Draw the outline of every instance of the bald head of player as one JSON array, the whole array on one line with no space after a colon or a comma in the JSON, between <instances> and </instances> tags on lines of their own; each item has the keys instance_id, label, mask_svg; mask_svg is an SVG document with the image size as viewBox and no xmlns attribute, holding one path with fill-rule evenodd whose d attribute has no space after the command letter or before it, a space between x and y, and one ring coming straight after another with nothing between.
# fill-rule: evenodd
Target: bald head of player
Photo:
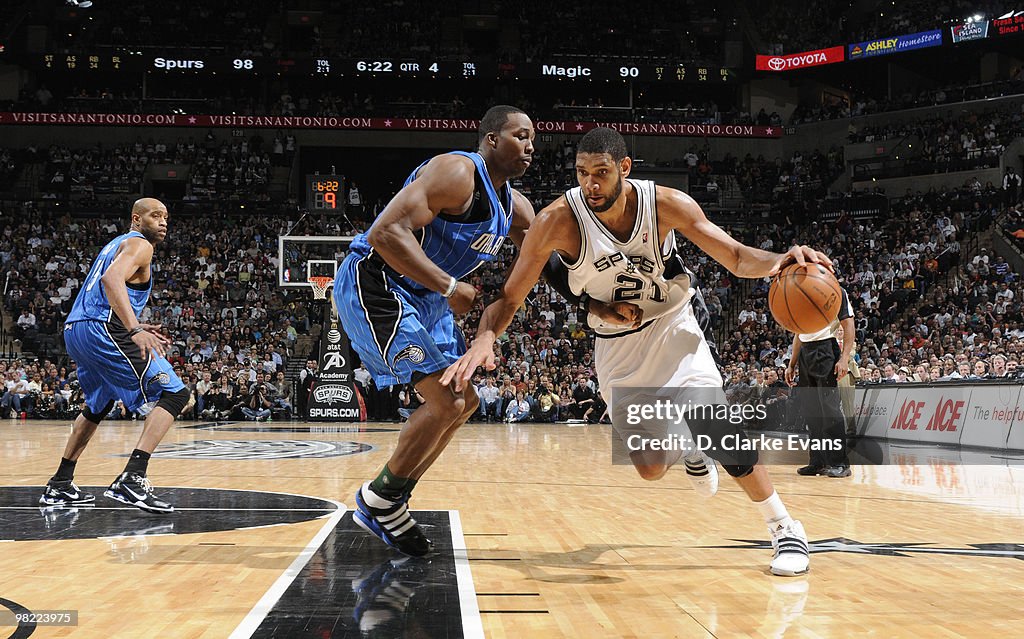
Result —
<instances>
[{"instance_id":1,"label":"bald head of player","mask_svg":"<svg viewBox=\"0 0 1024 639\"><path fill-rule=\"evenodd\" d=\"M522 176L530 166L534 149L533 144L535 129L529 116L519 108L507 105L499 105L490 108L481 119L478 130L479 151L485 160L489 172L492 178L502 181Z\"/></svg>"},{"instance_id":2,"label":"bald head of player","mask_svg":"<svg viewBox=\"0 0 1024 639\"><path fill-rule=\"evenodd\" d=\"M140 232L147 240L155 245L165 239L167 232L167 226L168 212L166 206L159 200L152 198L140 198L134 204L131 211L131 229Z\"/></svg>"},{"instance_id":3,"label":"bald head of player","mask_svg":"<svg viewBox=\"0 0 1024 639\"><path fill-rule=\"evenodd\" d=\"M587 133L581 140L577 148L576 163L577 178L591 210L598 213L607 211L613 207L621 196L626 179L631 169L631 160L627 155L626 143L618 131L605 127L598 127Z\"/></svg>"}]
</instances>

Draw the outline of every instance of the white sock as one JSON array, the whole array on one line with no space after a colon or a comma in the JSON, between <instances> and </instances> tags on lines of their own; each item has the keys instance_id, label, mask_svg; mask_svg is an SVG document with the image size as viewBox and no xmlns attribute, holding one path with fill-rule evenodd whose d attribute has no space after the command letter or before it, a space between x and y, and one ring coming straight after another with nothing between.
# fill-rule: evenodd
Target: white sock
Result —
<instances>
[{"instance_id":1,"label":"white sock","mask_svg":"<svg viewBox=\"0 0 1024 639\"><path fill-rule=\"evenodd\" d=\"M773 491L772 495L763 501L755 503L769 527L773 527L781 523L785 523L791 519L787 510L777 492Z\"/></svg>"}]
</instances>

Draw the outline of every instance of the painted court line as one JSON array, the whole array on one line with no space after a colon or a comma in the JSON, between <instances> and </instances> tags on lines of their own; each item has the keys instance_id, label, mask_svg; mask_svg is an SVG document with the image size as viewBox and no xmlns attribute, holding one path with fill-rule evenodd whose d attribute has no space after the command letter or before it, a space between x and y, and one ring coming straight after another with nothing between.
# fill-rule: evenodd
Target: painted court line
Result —
<instances>
[{"instance_id":1,"label":"painted court line","mask_svg":"<svg viewBox=\"0 0 1024 639\"><path fill-rule=\"evenodd\" d=\"M304 549L295 559L289 567L285 570L230 635L228 639L247 639L252 636L277 602L338 524L347 510L346 506L338 502L324 499L333 503L337 506L337 511L329 517L321 529L310 541Z\"/></svg>"}]
</instances>

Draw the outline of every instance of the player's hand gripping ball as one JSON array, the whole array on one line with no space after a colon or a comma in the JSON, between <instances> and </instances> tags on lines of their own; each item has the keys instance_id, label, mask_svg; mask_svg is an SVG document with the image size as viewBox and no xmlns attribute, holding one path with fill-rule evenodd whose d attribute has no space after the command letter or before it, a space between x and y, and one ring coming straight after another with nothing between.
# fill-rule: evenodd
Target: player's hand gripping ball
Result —
<instances>
[{"instance_id":1,"label":"player's hand gripping ball","mask_svg":"<svg viewBox=\"0 0 1024 639\"><path fill-rule=\"evenodd\" d=\"M785 267L773 278L768 297L770 310L775 320L788 331L795 333L814 333L823 329L837 319L842 297L842 292L839 284L833 273L823 265L812 263L802 266L794 263Z\"/></svg>"}]
</instances>

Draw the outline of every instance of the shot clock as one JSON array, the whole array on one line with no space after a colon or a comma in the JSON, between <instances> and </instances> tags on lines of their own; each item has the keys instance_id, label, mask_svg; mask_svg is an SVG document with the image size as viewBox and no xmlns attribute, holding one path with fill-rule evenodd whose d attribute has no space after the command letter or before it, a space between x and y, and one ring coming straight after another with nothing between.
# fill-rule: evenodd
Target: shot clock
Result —
<instances>
[{"instance_id":1,"label":"shot clock","mask_svg":"<svg viewBox=\"0 0 1024 639\"><path fill-rule=\"evenodd\" d=\"M335 175L307 175L306 180L307 207L311 210L332 211L339 212L344 210L344 177Z\"/></svg>"}]
</instances>

